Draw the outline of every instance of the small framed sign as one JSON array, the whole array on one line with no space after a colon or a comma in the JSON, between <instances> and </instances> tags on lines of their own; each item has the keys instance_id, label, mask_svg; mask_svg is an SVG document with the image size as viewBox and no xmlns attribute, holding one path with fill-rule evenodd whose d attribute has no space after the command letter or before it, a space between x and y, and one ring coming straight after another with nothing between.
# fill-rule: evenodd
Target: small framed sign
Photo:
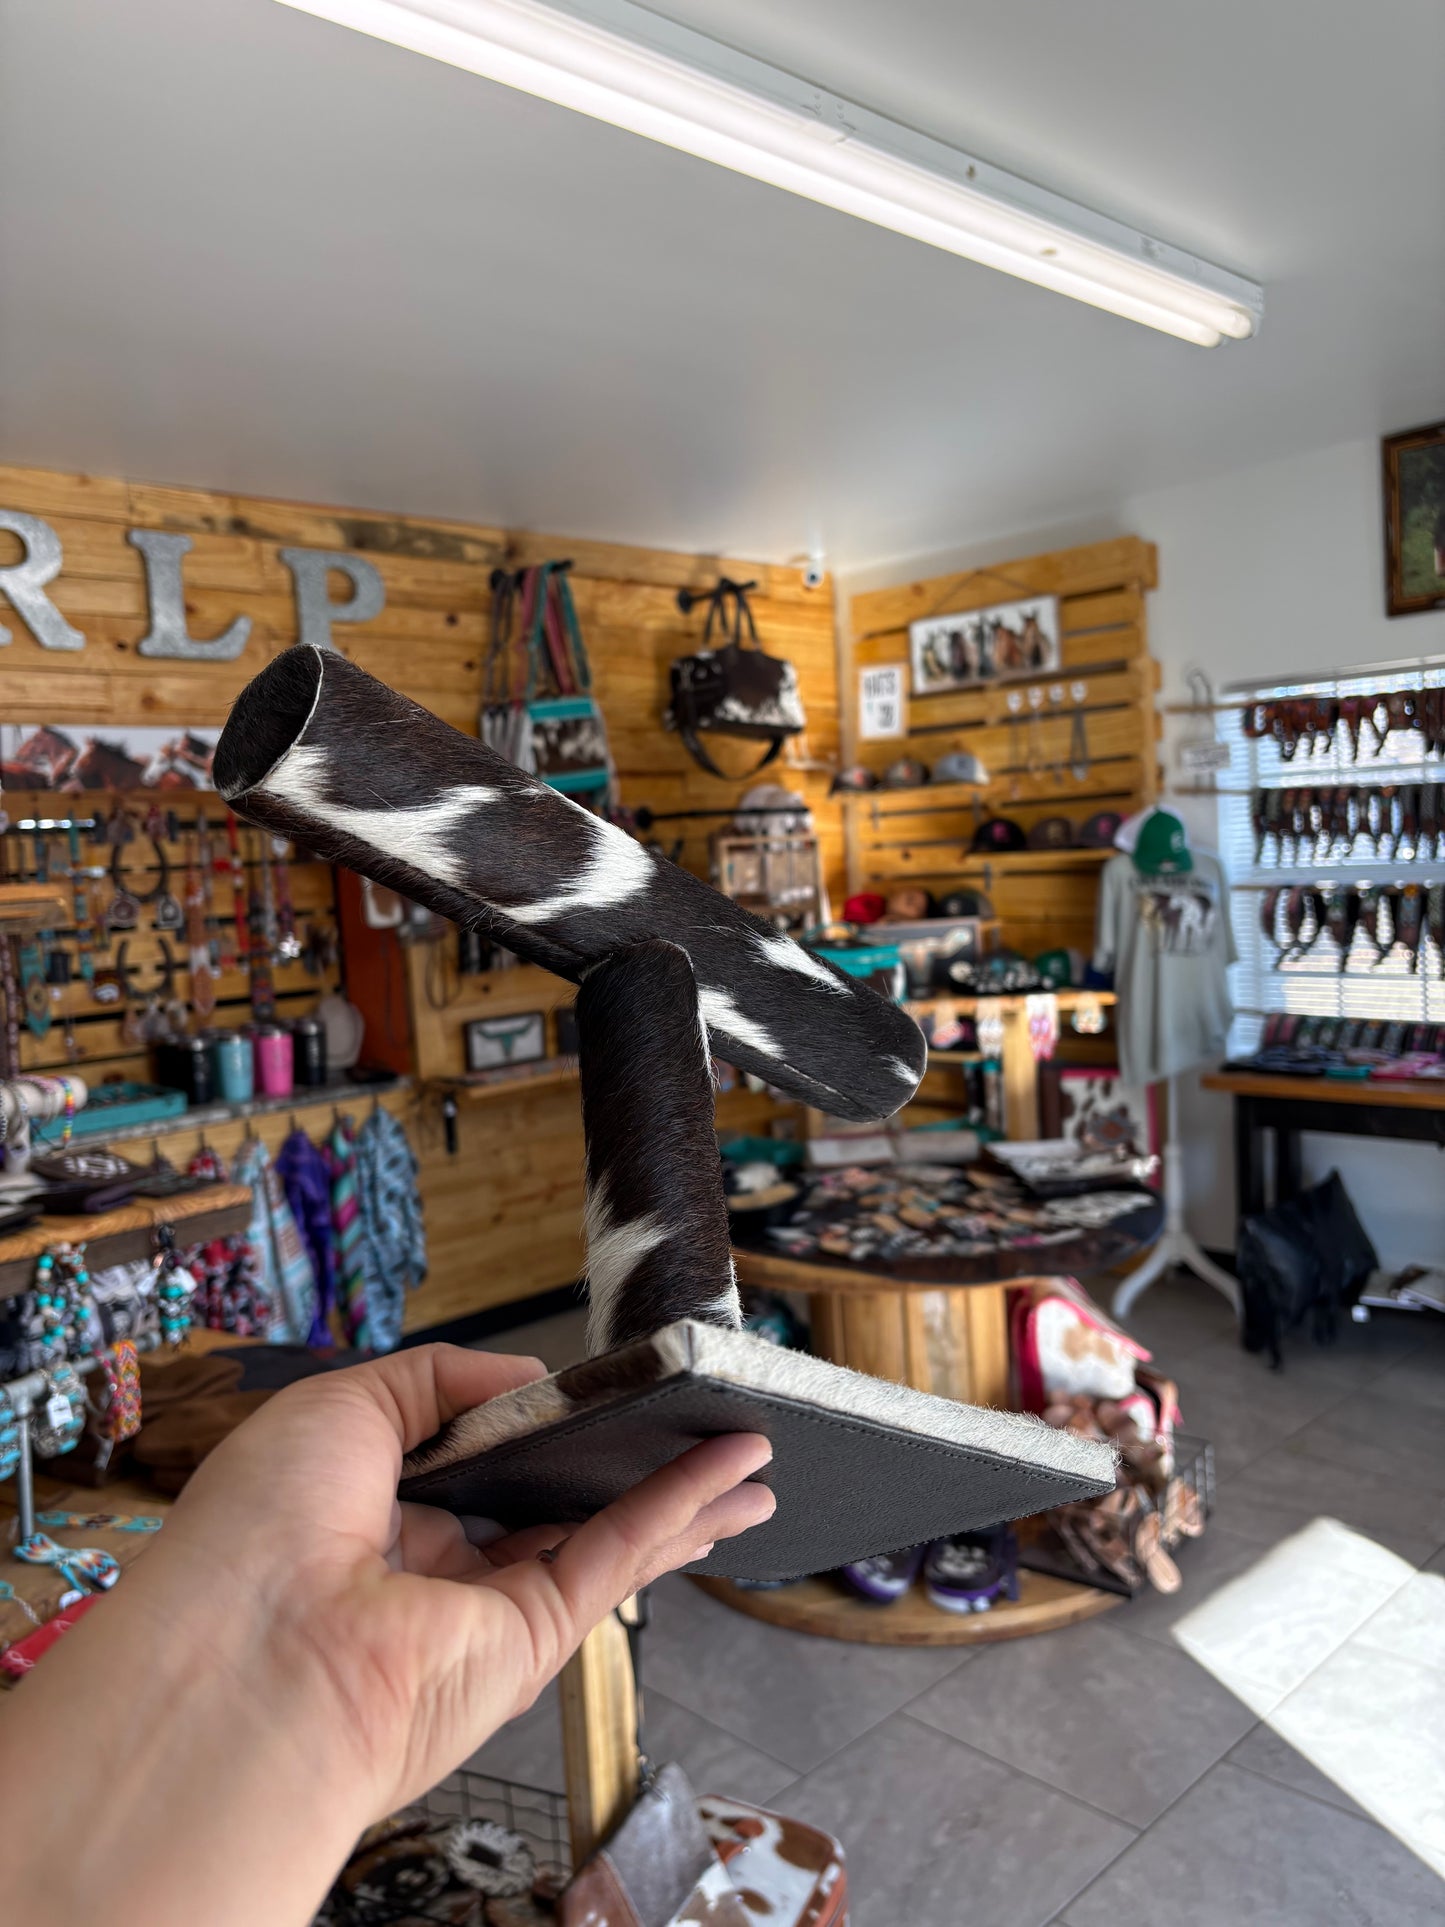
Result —
<instances>
[{"instance_id":1,"label":"small framed sign","mask_svg":"<svg viewBox=\"0 0 1445 1927\"><path fill-rule=\"evenodd\" d=\"M860 669L859 675L859 739L866 741L900 738L905 734L905 699L903 683L904 672L902 663Z\"/></svg>"},{"instance_id":2,"label":"small framed sign","mask_svg":"<svg viewBox=\"0 0 1445 1927\"><path fill-rule=\"evenodd\" d=\"M468 1022L464 1027L467 1067L469 1071L495 1070L537 1061L545 1056L546 1048L544 1015L539 1011L535 1012L481 1018Z\"/></svg>"}]
</instances>

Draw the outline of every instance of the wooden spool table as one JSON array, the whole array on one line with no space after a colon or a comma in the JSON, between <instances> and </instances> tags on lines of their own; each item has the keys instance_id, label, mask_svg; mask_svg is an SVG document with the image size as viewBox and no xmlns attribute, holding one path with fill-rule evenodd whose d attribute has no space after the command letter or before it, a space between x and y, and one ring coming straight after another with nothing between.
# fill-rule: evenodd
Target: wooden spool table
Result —
<instances>
[{"instance_id":1,"label":"wooden spool table","mask_svg":"<svg viewBox=\"0 0 1445 1927\"><path fill-rule=\"evenodd\" d=\"M1017 1274L959 1282L903 1278L849 1264L796 1260L762 1251L734 1248L740 1284L808 1295L815 1352L845 1366L970 1404L1007 1407L1011 1391L1007 1292L1073 1269L1082 1248L1099 1268L1097 1233L1085 1238L1048 1247L1049 1273L1026 1270L1040 1261L1037 1248L1017 1250ZM1117 1594L1041 1574L1020 1571L1018 1602L1000 1602L982 1614L952 1614L933 1606L919 1586L897 1603L880 1608L845 1593L827 1577L813 1577L774 1591L740 1588L725 1580L697 1576L694 1583L746 1615L795 1630L872 1644L946 1646L994 1642L1054 1630L1092 1617L1119 1603ZM1146 1239L1123 1239L1125 1260L1141 1249ZM943 1269L936 1260L919 1269ZM1008 1254L997 1254L1002 1270Z\"/></svg>"}]
</instances>

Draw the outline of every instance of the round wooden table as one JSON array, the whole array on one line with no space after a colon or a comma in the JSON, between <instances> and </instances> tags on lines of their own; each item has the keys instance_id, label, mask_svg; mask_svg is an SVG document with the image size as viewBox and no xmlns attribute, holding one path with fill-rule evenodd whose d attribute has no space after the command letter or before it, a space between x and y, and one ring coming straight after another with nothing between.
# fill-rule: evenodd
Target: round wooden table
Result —
<instances>
[{"instance_id":1,"label":"round wooden table","mask_svg":"<svg viewBox=\"0 0 1445 1927\"><path fill-rule=\"evenodd\" d=\"M1019 1273L954 1282L904 1277L842 1262L791 1259L768 1251L733 1247L740 1284L804 1294L809 1298L813 1351L853 1369L967 1403L1006 1408L1011 1403L1008 1292L1072 1270L1074 1241L1010 1253ZM982 1614L953 1614L934 1607L918 1585L905 1599L885 1607L871 1606L822 1576L774 1590L743 1589L726 1580L698 1577L695 1583L744 1614L791 1629L872 1644L943 1646L993 1642L1056 1629L1100 1614L1118 1603L1118 1594L1021 1570L1018 1602L1001 1601ZM1126 1260L1153 1239L1130 1240ZM936 1272L936 1260L918 1268Z\"/></svg>"}]
</instances>

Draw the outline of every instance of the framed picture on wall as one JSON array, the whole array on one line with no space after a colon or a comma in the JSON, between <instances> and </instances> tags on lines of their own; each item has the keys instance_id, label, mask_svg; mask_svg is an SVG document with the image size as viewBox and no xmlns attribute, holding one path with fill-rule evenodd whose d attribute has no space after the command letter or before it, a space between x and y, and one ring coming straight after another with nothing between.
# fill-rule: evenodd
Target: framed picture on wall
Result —
<instances>
[{"instance_id":1,"label":"framed picture on wall","mask_svg":"<svg viewBox=\"0 0 1445 1927\"><path fill-rule=\"evenodd\" d=\"M464 1030L467 1069L472 1072L498 1070L521 1064L539 1061L545 1056L546 1047L544 1015L540 1012L482 1018L465 1023Z\"/></svg>"},{"instance_id":2,"label":"framed picture on wall","mask_svg":"<svg viewBox=\"0 0 1445 1927\"><path fill-rule=\"evenodd\" d=\"M1445 606L1445 421L1383 438L1382 444L1388 614L1392 617Z\"/></svg>"},{"instance_id":3,"label":"framed picture on wall","mask_svg":"<svg viewBox=\"0 0 1445 1927\"><path fill-rule=\"evenodd\" d=\"M1057 671L1061 660L1057 598L1046 595L951 615L933 616L913 622L909 629L913 696L922 697Z\"/></svg>"},{"instance_id":4,"label":"framed picture on wall","mask_svg":"<svg viewBox=\"0 0 1445 1927\"><path fill-rule=\"evenodd\" d=\"M99 790L211 790L211 765L219 730L119 725L112 726L6 724L0 727L0 780L6 788L77 792Z\"/></svg>"}]
</instances>

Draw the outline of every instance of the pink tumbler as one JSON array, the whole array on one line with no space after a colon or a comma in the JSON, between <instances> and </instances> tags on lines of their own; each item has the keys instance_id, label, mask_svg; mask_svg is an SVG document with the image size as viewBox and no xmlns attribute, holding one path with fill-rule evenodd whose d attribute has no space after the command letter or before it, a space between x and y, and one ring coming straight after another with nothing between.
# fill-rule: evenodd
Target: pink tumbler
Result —
<instances>
[{"instance_id":1,"label":"pink tumbler","mask_svg":"<svg viewBox=\"0 0 1445 1927\"><path fill-rule=\"evenodd\" d=\"M254 1035L255 1084L258 1095L282 1097L291 1095L294 1087L293 1070L293 1039L290 1031L277 1026L264 1025L257 1028Z\"/></svg>"}]
</instances>

